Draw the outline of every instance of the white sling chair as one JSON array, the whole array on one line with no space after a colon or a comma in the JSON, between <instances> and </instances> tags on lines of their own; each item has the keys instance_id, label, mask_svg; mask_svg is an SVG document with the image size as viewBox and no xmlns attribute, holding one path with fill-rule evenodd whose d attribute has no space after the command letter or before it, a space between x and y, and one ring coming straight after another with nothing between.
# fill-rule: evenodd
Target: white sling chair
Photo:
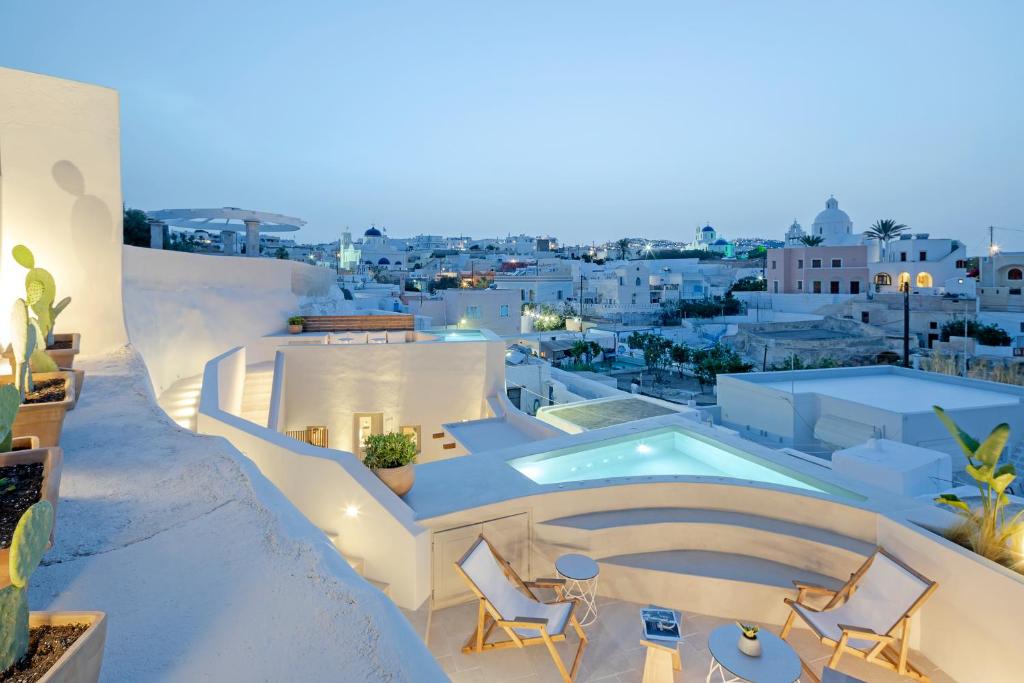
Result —
<instances>
[{"instance_id":1,"label":"white sling chair","mask_svg":"<svg viewBox=\"0 0 1024 683\"><path fill-rule=\"evenodd\" d=\"M793 581L799 592L796 600L784 599L792 610L783 627L781 637L786 640L797 615L807 624L822 643L834 649L827 666L836 668L843 654L850 654L898 673L926 682L930 679L907 661L911 618L937 587L936 583L922 576L879 547L837 592L820 586ZM814 594L832 597L820 611L806 604L806 598Z\"/></svg>"},{"instance_id":2,"label":"white sling chair","mask_svg":"<svg viewBox=\"0 0 1024 683\"><path fill-rule=\"evenodd\" d=\"M484 537L480 536L454 567L466 580L479 601L477 626L461 651L465 653L513 647L523 647L542 644L546 646L565 682L570 683L576 676L587 642L587 638L574 613L577 600L564 600L563 595L564 579L541 579L525 583ZM575 629L580 641L571 669L567 670L553 643L565 639L569 624ZM538 587L549 587L555 590L556 600L549 603L541 602L530 589ZM496 625L505 631L509 639L496 642L487 642Z\"/></svg>"}]
</instances>

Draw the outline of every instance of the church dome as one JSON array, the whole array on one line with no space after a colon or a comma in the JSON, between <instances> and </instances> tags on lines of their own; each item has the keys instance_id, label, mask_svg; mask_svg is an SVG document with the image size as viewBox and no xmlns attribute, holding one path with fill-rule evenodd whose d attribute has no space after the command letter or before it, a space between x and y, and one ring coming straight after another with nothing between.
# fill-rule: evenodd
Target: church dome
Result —
<instances>
[{"instance_id":1,"label":"church dome","mask_svg":"<svg viewBox=\"0 0 1024 683\"><path fill-rule=\"evenodd\" d=\"M382 233L375 227L371 226L370 228L365 231L364 236L367 237L381 237Z\"/></svg>"},{"instance_id":2,"label":"church dome","mask_svg":"<svg viewBox=\"0 0 1024 683\"><path fill-rule=\"evenodd\" d=\"M728 241L720 238L714 242L714 245L719 246L727 245Z\"/></svg>"},{"instance_id":3,"label":"church dome","mask_svg":"<svg viewBox=\"0 0 1024 683\"><path fill-rule=\"evenodd\" d=\"M712 233L714 232L714 228L713 228L709 225L707 225L702 228L702 232L707 233Z\"/></svg>"},{"instance_id":4,"label":"church dome","mask_svg":"<svg viewBox=\"0 0 1024 683\"><path fill-rule=\"evenodd\" d=\"M847 236L852 234L853 225L849 215L838 207L838 201L832 196L826 202L826 208L815 217L811 230L811 235L824 237L827 244L838 244L846 240Z\"/></svg>"}]
</instances>

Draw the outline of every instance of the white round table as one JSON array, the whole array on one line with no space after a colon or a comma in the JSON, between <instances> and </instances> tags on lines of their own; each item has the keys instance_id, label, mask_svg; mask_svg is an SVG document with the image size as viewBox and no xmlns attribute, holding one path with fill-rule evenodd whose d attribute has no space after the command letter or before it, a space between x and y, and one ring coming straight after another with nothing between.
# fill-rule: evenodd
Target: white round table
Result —
<instances>
[{"instance_id":1,"label":"white round table","mask_svg":"<svg viewBox=\"0 0 1024 683\"><path fill-rule=\"evenodd\" d=\"M598 565L593 559L581 554L567 554L561 556L556 560L555 567L558 575L566 580L564 595L567 599L578 599L584 608L583 613L579 618L581 627L594 623L597 617L596 599L599 569Z\"/></svg>"},{"instance_id":2,"label":"white round table","mask_svg":"<svg viewBox=\"0 0 1024 683\"><path fill-rule=\"evenodd\" d=\"M792 683L799 680L802 666L799 657L790 645L772 633L762 630L757 634L763 653L757 657L748 656L740 651L737 644L742 632L736 624L726 624L715 629L709 636L709 647L712 657L706 681L711 682L713 674L717 671L723 683L729 683L733 681L748 681L752 683ZM727 673L733 678L726 678Z\"/></svg>"}]
</instances>

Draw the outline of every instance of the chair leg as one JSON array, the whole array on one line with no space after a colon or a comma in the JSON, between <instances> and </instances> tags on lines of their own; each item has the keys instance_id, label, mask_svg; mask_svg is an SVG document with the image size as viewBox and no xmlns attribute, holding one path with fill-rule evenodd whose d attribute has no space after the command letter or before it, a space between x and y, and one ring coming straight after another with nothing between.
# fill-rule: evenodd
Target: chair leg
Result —
<instances>
[{"instance_id":1,"label":"chair leg","mask_svg":"<svg viewBox=\"0 0 1024 683\"><path fill-rule=\"evenodd\" d=\"M838 668L838 664L842 655L848 639L848 635L844 632L836 646L834 651L829 660L828 666L833 669Z\"/></svg>"},{"instance_id":2,"label":"chair leg","mask_svg":"<svg viewBox=\"0 0 1024 683\"><path fill-rule=\"evenodd\" d=\"M791 609L789 614L786 620L780 633L780 638L784 640L787 638L793 625L795 619L796 613Z\"/></svg>"},{"instance_id":3,"label":"chair leg","mask_svg":"<svg viewBox=\"0 0 1024 683\"><path fill-rule=\"evenodd\" d=\"M560 673L562 678L565 683L572 683L572 678L566 668L553 642L548 634L546 629L541 629L541 636Z\"/></svg>"},{"instance_id":4,"label":"chair leg","mask_svg":"<svg viewBox=\"0 0 1024 683\"><path fill-rule=\"evenodd\" d=\"M463 651L471 651L482 652L485 635L486 619L489 615L487 614L483 600L478 600L478 619L476 628L465 644Z\"/></svg>"}]
</instances>

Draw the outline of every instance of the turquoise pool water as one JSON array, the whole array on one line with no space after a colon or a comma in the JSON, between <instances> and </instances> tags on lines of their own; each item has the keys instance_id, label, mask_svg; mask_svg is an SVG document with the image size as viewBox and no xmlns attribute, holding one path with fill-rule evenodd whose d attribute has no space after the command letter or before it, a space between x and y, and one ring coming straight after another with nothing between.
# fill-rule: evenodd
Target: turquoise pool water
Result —
<instances>
[{"instance_id":1,"label":"turquoise pool water","mask_svg":"<svg viewBox=\"0 0 1024 683\"><path fill-rule=\"evenodd\" d=\"M437 330L430 333L436 334L439 339L446 342L473 341L482 341L486 339L485 335L481 332L477 330Z\"/></svg>"},{"instance_id":2,"label":"turquoise pool water","mask_svg":"<svg viewBox=\"0 0 1024 683\"><path fill-rule=\"evenodd\" d=\"M722 477L774 484L824 493L850 493L752 455L742 455L696 438L681 430L666 429L592 445L538 454L511 460L507 463L534 482L544 484L616 478L676 475Z\"/></svg>"}]
</instances>

